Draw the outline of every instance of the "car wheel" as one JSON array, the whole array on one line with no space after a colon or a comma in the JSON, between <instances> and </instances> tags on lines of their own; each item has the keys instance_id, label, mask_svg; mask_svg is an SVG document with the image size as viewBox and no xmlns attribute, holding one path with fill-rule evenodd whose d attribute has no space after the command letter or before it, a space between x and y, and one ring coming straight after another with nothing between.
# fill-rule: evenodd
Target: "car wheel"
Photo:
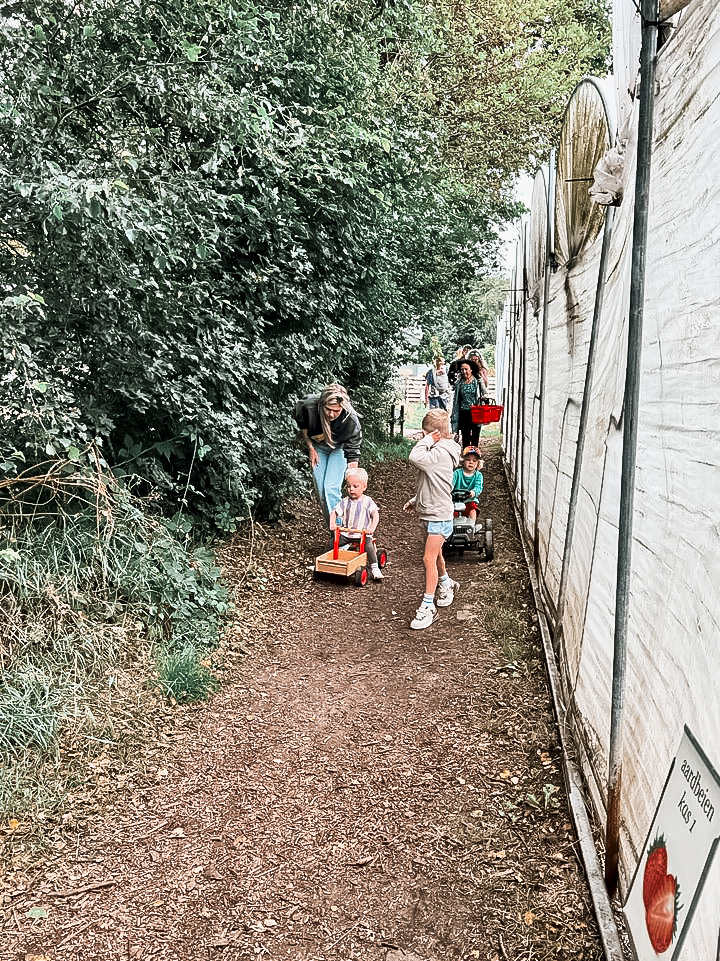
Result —
<instances>
[{"instance_id":1,"label":"car wheel","mask_svg":"<svg viewBox=\"0 0 720 961\"><path fill-rule=\"evenodd\" d=\"M486 561L492 561L494 557L494 553L493 536L491 530L487 530L485 537L485 557Z\"/></svg>"}]
</instances>

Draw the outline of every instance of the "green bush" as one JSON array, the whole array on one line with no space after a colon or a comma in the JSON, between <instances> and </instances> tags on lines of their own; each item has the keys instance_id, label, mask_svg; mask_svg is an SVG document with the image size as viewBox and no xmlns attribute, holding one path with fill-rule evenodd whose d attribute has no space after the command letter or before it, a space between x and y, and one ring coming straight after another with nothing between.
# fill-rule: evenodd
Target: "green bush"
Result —
<instances>
[{"instance_id":1,"label":"green bush","mask_svg":"<svg viewBox=\"0 0 720 961\"><path fill-rule=\"evenodd\" d=\"M292 447L294 398L336 379L348 386L371 439L380 434L394 368L418 336L417 318L450 287L466 288L495 244L494 224L504 206L495 199L478 207L472 188L447 174L433 120L422 111L417 82L423 80L433 35L430 12L412 4L380 10L365 0L324 5L190 4L176 0L146 9L132 4L97 5L70 15L52 0L0 22L7 104L0 170L6 190L0 270L13 281L1 306L4 369L0 369L1 480L57 458L86 462L94 449L134 493L153 496L169 513L181 506L223 530L233 530L252 512L273 516L302 479ZM397 37L410 56L388 59L388 37Z\"/></svg>"},{"instance_id":2,"label":"green bush","mask_svg":"<svg viewBox=\"0 0 720 961\"><path fill-rule=\"evenodd\" d=\"M0 619L6 644L0 688L0 760L30 746L41 754L51 751L58 737L69 736L92 716L117 671L144 670L149 679L153 659L178 658L176 673L182 672L192 649L199 660L217 645L228 609L229 598L210 550L192 545L188 519L153 517L106 472L75 467L73 472L52 471L40 481L25 476L6 486L0 543ZM202 671L198 670L192 691L200 692Z\"/></svg>"},{"instance_id":3,"label":"green bush","mask_svg":"<svg viewBox=\"0 0 720 961\"><path fill-rule=\"evenodd\" d=\"M192 645L187 645L179 650L166 651L159 656L157 663L158 682L165 696L179 703L186 703L205 699L217 689L217 681L207 666L202 663L202 653Z\"/></svg>"}]
</instances>

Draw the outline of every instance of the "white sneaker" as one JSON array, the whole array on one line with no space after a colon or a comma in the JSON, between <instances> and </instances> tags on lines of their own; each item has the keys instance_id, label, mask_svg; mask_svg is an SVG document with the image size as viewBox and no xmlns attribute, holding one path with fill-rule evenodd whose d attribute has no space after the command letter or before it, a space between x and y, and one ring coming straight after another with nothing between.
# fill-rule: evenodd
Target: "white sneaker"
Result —
<instances>
[{"instance_id":1,"label":"white sneaker","mask_svg":"<svg viewBox=\"0 0 720 961\"><path fill-rule=\"evenodd\" d=\"M383 580L384 576L379 566L371 567L371 574L373 579L377 581Z\"/></svg>"},{"instance_id":2,"label":"white sneaker","mask_svg":"<svg viewBox=\"0 0 720 961\"><path fill-rule=\"evenodd\" d=\"M454 592L460 588L460 583L451 579L448 585L438 587L437 600L436 602L438 607L445 607L451 605L454 600Z\"/></svg>"},{"instance_id":3,"label":"white sneaker","mask_svg":"<svg viewBox=\"0 0 720 961\"><path fill-rule=\"evenodd\" d=\"M430 605L423 604L417 609L415 617L409 626L413 629L423 629L431 626L437 616L436 608L434 604Z\"/></svg>"}]
</instances>

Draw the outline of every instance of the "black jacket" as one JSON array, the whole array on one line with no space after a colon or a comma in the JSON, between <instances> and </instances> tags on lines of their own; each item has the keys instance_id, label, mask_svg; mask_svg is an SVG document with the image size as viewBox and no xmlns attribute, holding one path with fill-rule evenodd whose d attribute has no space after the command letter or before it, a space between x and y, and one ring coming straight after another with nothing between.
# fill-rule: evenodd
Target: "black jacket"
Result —
<instances>
[{"instance_id":1,"label":"black jacket","mask_svg":"<svg viewBox=\"0 0 720 961\"><path fill-rule=\"evenodd\" d=\"M332 442L336 448L342 448L348 461L350 462L359 460L362 442L362 432L359 416L352 408L350 411L343 410L337 418L330 422ZM310 438L323 433L323 429L318 408L320 394L314 394L300 400L295 404L294 418L300 429L307 431Z\"/></svg>"}]
</instances>

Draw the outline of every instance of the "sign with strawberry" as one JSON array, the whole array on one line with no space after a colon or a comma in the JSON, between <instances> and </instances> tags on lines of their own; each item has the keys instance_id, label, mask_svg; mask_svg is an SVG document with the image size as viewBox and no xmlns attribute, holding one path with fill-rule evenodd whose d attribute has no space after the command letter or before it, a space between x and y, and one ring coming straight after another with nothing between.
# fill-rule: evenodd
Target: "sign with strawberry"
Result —
<instances>
[{"instance_id":1,"label":"sign with strawberry","mask_svg":"<svg viewBox=\"0 0 720 961\"><path fill-rule=\"evenodd\" d=\"M720 778L689 730L686 726L677 754L672 763L628 893L624 908L635 956L640 961L654 961L658 958L676 961L688 932L712 860L720 840Z\"/></svg>"}]
</instances>

